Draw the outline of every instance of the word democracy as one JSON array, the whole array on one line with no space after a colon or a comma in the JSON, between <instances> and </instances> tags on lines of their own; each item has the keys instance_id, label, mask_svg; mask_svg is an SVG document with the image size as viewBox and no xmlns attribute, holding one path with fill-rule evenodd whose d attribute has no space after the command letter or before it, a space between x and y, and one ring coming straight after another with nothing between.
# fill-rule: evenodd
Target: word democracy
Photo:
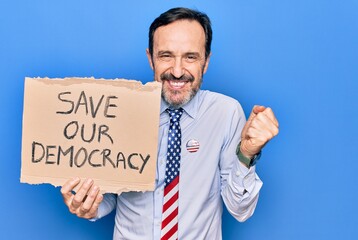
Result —
<instances>
[{"instance_id":1,"label":"word democracy","mask_svg":"<svg viewBox=\"0 0 358 240\"><path fill-rule=\"evenodd\" d=\"M127 169L127 164L129 169L136 170L141 174L150 158L150 154L135 153L125 154L120 151L115 153L110 149L106 148L101 150L97 149L89 150L83 147L76 148L72 146L65 148L61 146L51 145L45 145L39 142L33 141L32 146L32 163L37 163L44 162L44 164L58 165L63 164L68 164L69 167L75 167L80 168L86 165L96 168L101 167L111 166L114 168L120 168Z\"/></svg>"}]
</instances>

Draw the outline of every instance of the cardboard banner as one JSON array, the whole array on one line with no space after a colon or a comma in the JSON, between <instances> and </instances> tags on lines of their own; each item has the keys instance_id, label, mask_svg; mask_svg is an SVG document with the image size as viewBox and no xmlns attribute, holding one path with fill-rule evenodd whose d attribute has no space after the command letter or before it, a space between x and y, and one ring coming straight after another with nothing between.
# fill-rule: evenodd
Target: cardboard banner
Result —
<instances>
[{"instance_id":1,"label":"cardboard banner","mask_svg":"<svg viewBox=\"0 0 358 240\"><path fill-rule=\"evenodd\" d=\"M120 79L110 80L87 78L50 79L46 78L25 78L25 85L23 119L21 182L33 184L49 183L55 186L62 186L68 179L77 176L83 180L91 177L103 192L119 193L125 191L149 191L154 189L157 152L161 87L161 83L153 82L144 85L137 81Z\"/></svg>"}]
</instances>

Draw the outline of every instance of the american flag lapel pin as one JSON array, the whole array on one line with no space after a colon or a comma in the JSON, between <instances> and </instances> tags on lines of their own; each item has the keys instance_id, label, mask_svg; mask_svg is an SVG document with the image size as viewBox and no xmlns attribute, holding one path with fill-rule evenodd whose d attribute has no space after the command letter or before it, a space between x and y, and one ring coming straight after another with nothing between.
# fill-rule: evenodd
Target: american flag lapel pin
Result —
<instances>
[{"instance_id":1,"label":"american flag lapel pin","mask_svg":"<svg viewBox=\"0 0 358 240\"><path fill-rule=\"evenodd\" d=\"M191 153L197 152L199 149L200 145L198 141L194 139L192 139L188 141L186 145L186 149Z\"/></svg>"}]
</instances>

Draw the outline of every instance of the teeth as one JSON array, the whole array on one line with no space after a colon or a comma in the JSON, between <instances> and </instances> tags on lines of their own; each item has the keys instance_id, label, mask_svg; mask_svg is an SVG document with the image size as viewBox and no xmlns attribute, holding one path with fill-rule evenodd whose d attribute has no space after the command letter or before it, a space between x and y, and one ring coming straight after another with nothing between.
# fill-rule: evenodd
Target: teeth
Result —
<instances>
[{"instance_id":1,"label":"teeth","mask_svg":"<svg viewBox=\"0 0 358 240\"><path fill-rule=\"evenodd\" d=\"M185 85L185 82L177 81L170 81L170 84L175 87L181 87Z\"/></svg>"}]
</instances>

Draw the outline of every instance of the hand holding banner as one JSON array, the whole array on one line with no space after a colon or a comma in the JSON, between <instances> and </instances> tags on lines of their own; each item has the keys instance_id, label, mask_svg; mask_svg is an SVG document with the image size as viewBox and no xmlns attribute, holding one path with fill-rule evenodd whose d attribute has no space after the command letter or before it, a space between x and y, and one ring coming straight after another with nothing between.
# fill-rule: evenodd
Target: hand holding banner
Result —
<instances>
[{"instance_id":1,"label":"hand holding banner","mask_svg":"<svg viewBox=\"0 0 358 240\"><path fill-rule=\"evenodd\" d=\"M23 122L22 157L21 182L33 184L50 183L56 186L62 185L70 178L77 176L81 178L92 178L103 192L141 191L154 190L155 170L157 153L161 84L153 82L142 85L139 81L125 80L109 80L89 78L44 79L38 78L25 78L25 88Z\"/></svg>"}]
</instances>

